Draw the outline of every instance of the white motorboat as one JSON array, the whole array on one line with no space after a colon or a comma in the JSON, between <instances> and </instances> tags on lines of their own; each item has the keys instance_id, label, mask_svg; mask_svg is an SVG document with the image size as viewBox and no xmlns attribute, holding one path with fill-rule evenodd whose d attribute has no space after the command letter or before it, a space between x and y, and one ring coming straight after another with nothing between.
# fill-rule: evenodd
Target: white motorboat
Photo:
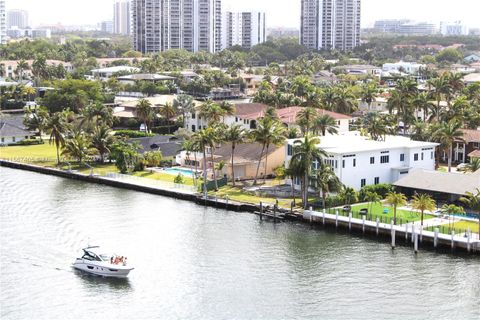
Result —
<instances>
[{"instance_id":1,"label":"white motorboat","mask_svg":"<svg viewBox=\"0 0 480 320\"><path fill-rule=\"evenodd\" d=\"M126 257L110 254L105 252L98 246L90 246L83 249L84 253L81 258L77 258L73 264L74 268L96 275L105 277L126 278L131 270L135 269L127 265Z\"/></svg>"}]
</instances>

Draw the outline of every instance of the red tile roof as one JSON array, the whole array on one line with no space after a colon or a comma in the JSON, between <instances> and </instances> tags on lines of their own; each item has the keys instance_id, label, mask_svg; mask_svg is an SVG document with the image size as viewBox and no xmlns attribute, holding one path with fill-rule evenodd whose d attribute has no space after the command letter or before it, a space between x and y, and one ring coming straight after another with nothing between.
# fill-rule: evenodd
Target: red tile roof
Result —
<instances>
[{"instance_id":1,"label":"red tile roof","mask_svg":"<svg viewBox=\"0 0 480 320\"><path fill-rule=\"evenodd\" d=\"M269 106L261 103L239 103L241 104L236 104L235 107L236 111L235 116L239 117L243 119L248 119L252 120L257 119L263 117L265 113Z\"/></svg>"},{"instance_id":2,"label":"red tile roof","mask_svg":"<svg viewBox=\"0 0 480 320\"><path fill-rule=\"evenodd\" d=\"M277 113L281 121L285 123L295 123L296 121L297 116L300 111L304 109L304 107L294 106L296 107L289 107L277 110ZM317 109L319 115L328 115L334 119L336 120L351 119L351 117L347 115L329 111L327 110L321 109Z\"/></svg>"},{"instance_id":3,"label":"red tile roof","mask_svg":"<svg viewBox=\"0 0 480 320\"><path fill-rule=\"evenodd\" d=\"M461 130L464 132L463 139L467 144L473 142L480 142L480 130L468 129L463 129L465 130Z\"/></svg>"}]
</instances>

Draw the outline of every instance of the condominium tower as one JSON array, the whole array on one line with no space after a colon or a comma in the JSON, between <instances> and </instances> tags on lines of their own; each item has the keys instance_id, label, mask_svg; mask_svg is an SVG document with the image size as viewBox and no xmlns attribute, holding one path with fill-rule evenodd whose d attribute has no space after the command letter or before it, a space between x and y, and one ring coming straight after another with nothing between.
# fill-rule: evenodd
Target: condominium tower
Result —
<instances>
[{"instance_id":1,"label":"condominium tower","mask_svg":"<svg viewBox=\"0 0 480 320\"><path fill-rule=\"evenodd\" d=\"M238 45L248 49L258 44L266 41L265 12L225 12L222 23L222 49L224 49Z\"/></svg>"},{"instance_id":2,"label":"condominium tower","mask_svg":"<svg viewBox=\"0 0 480 320\"><path fill-rule=\"evenodd\" d=\"M6 42L6 17L5 2L4 0L0 0L0 45L5 44Z\"/></svg>"},{"instance_id":3,"label":"condominium tower","mask_svg":"<svg viewBox=\"0 0 480 320\"><path fill-rule=\"evenodd\" d=\"M28 12L24 10L12 9L14 10L8 10L7 15L7 29L10 29L15 27L19 29L24 29L28 27L29 26L28 17Z\"/></svg>"},{"instance_id":4,"label":"condominium tower","mask_svg":"<svg viewBox=\"0 0 480 320\"><path fill-rule=\"evenodd\" d=\"M360 44L360 24L361 0L301 0L301 22L300 43L305 46L311 49L318 50L324 49L328 50L335 49L343 51L351 50Z\"/></svg>"},{"instance_id":5,"label":"condominium tower","mask_svg":"<svg viewBox=\"0 0 480 320\"><path fill-rule=\"evenodd\" d=\"M214 52L221 50L221 0L133 0L131 9L132 13L132 25L133 41L135 50L145 53L153 53L173 49L184 49L193 52L201 51Z\"/></svg>"},{"instance_id":6,"label":"condominium tower","mask_svg":"<svg viewBox=\"0 0 480 320\"><path fill-rule=\"evenodd\" d=\"M114 3L113 27L113 31L115 34L130 35L130 25L131 21L130 10L130 0L116 0Z\"/></svg>"}]
</instances>

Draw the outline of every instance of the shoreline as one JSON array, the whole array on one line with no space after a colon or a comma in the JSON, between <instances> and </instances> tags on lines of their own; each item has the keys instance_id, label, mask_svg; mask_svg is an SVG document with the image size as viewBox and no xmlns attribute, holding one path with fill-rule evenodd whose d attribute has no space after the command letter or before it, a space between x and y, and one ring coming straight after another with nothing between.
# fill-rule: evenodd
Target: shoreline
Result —
<instances>
[{"instance_id":1,"label":"shoreline","mask_svg":"<svg viewBox=\"0 0 480 320\"><path fill-rule=\"evenodd\" d=\"M420 232L408 226L392 226L387 224L357 219L350 217L328 214L322 212L303 210L301 214L291 212L281 215L280 210L278 217L271 214L261 212L260 206L252 203L248 204L220 199L206 199L199 193L183 192L179 190L169 190L156 187L136 184L123 181L114 180L99 176L66 171L53 168L49 168L36 165L14 162L0 159L0 167L5 167L61 177L90 183L94 183L124 189L159 195L192 202L201 205L241 212L247 212L259 215L260 219L286 220L296 221L317 226L321 226L325 229L334 228L335 232L342 230L353 233L385 240L392 243L392 250L397 245L404 246L403 238L408 246L414 245L416 253L419 248L426 250L437 250L442 253L455 253L459 251L473 255L480 255L480 240L469 239L459 236L452 236L424 230ZM448 252L443 249L450 248ZM416 246L413 240L417 241Z\"/></svg>"}]
</instances>

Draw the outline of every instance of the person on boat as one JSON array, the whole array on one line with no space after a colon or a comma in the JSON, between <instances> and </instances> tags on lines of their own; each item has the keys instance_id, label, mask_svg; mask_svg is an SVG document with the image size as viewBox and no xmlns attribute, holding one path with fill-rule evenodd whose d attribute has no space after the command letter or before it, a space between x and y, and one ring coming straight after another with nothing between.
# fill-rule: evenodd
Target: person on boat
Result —
<instances>
[{"instance_id":1,"label":"person on boat","mask_svg":"<svg viewBox=\"0 0 480 320\"><path fill-rule=\"evenodd\" d=\"M125 257L124 260L123 265L126 266L127 264L127 257Z\"/></svg>"},{"instance_id":2,"label":"person on boat","mask_svg":"<svg viewBox=\"0 0 480 320\"><path fill-rule=\"evenodd\" d=\"M113 256L111 256L110 263L113 264L114 264L114 260Z\"/></svg>"}]
</instances>

